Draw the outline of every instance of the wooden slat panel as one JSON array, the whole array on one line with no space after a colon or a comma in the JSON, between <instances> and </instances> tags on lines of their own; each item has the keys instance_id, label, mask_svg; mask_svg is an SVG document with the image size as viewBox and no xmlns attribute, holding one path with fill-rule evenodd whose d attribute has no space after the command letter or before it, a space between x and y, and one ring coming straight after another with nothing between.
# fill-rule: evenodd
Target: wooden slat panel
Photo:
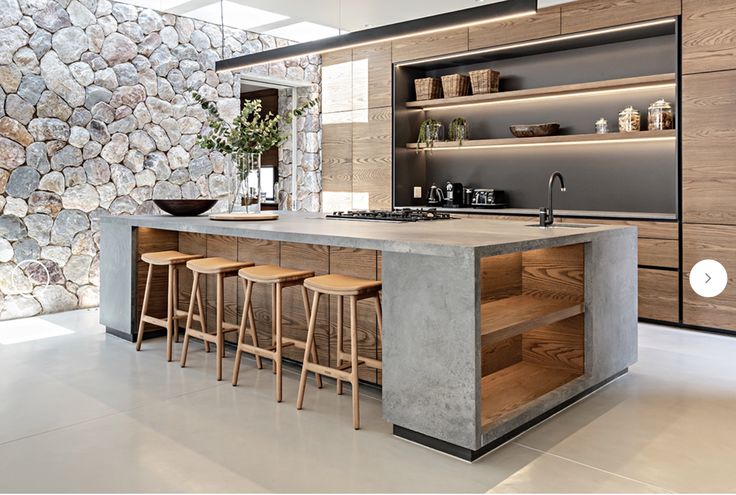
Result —
<instances>
[{"instance_id":1,"label":"wooden slat panel","mask_svg":"<svg viewBox=\"0 0 736 495\"><path fill-rule=\"evenodd\" d=\"M736 194L736 168L733 163L736 152L736 85L736 70L713 73L683 76L683 221L691 223L736 224L736 211L733 207L733 199Z\"/></svg>"},{"instance_id":2,"label":"wooden slat panel","mask_svg":"<svg viewBox=\"0 0 736 495\"><path fill-rule=\"evenodd\" d=\"M548 368L573 371L580 374L584 374L584 315L579 315L522 334L522 354L524 362L531 363Z\"/></svg>"},{"instance_id":3,"label":"wooden slat panel","mask_svg":"<svg viewBox=\"0 0 736 495\"><path fill-rule=\"evenodd\" d=\"M515 18L472 26L469 29L469 49L476 49L559 35L561 30L561 12L559 7L539 9L536 15Z\"/></svg>"},{"instance_id":4,"label":"wooden slat panel","mask_svg":"<svg viewBox=\"0 0 736 495\"><path fill-rule=\"evenodd\" d=\"M392 79L391 68L391 42L377 43L353 49L353 78L352 105L353 110L391 106L391 83Z\"/></svg>"},{"instance_id":5,"label":"wooden slat panel","mask_svg":"<svg viewBox=\"0 0 736 495\"><path fill-rule=\"evenodd\" d=\"M443 55L465 51L468 49L468 28L459 28L454 30L444 31L397 40L392 43L392 58L393 62L398 62Z\"/></svg>"},{"instance_id":6,"label":"wooden slat panel","mask_svg":"<svg viewBox=\"0 0 736 495\"><path fill-rule=\"evenodd\" d=\"M330 273L335 273L369 279L377 279L377 251L336 247L329 247L330 257ZM358 351L360 355L377 359L377 327L373 300L358 301ZM334 366L336 362L337 312L337 298L331 295L330 300L330 364ZM350 351L349 339L350 335L350 308L348 298L344 298L343 305L343 333L345 353ZM362 366L359 373L360 379L373 383L377 381L376 370Z\"/></svg>"},{"instance_id":7,"label":"wooden slat panel","mask_svg":"<svg viewBox=\"0 0 736 495\"><path fill-rule=\"evenodd\" d=\"M681 15L681 0L583 0L562 5L562 34L570 33L621 25L637 22Z\"/></svg>"},{"instance_id":8,"label":"wooden slat panel","mask_svg":"<svg viewBox=\"0 0 736 495\"><path fill-rule=\"evenodd\" d=\"M177 232L140 227L136 229L136 273L137 277L136 284L136 332L141 311L149 265L140 259L143 253L179 249ZM165 317L167 312L168 267L154 267L150 294L147 312L148 315L160 318ZM147 323L146 328L159 328Z\"/></svg>"},{"instance_id":9,"label":"wooden slat panel","mask_svg":"<svg viewBox=\"0 0 736 495\"><path fill-rule=\"evenodd\" d=\"M348 111L352 110L352 49L346 49L322 54L322 85L321 104L323 113L330 113Z\"/></svg>"},{"instance_id":10,"label":"wooden slat panel","mask_svg":"<svg viewBox=\"0 0 736 495\"><path fill-rule=\"evenodd\" d=\"M281 266L298 269L314 271L316 275L323 275L329 273L329 247L320 245L282 242L280 246L280 252ZM301 292L297 289L288 289L284 291L283 306L284 319L283 324L283 335L302 340L306 340L307 325L305 319ZM320 363L324 364L329 362L329 303L328 298L324 297L320 299L320 305L318 314L315 341L317 346ZM290 347L284 350L284 356L299 361L303 361L303 351ZM310 294L310 305L314 294Z\"/></svg>"},{"instance_id":11,"label":"wooden slat panel","mask_svg":"<svg viewBox=\"0 0 736 495\"><path fill-rule=\"evenodd\" d=\"M206 239L207 257L221 257L233 260L237 260L237 238L230 236L207 235ZM237 306L238 308L238 291L237 287L239 282L238 277L227 277L224 282L224 318L227 323L239 324ZM207 315L207 323L209 332L214 334L216 327L216 277L213 275L209 275L199 278L207 278L206 290L202 292L206 300L205 304ZM232 332L228 340L237 341L236 334Z\"/></svg>"},{"instance_id":12,"label":"wooden slat panel","mask_svg":"<svg viewBox=\"0 0 736 495\"><path fill-rule=\"evenodd\" d=\"M736 69L736 0L683 0L682 36L683 58L683 73L707 72L731 69Z\"/></svg>"},{"instance_id":13,"label":"wooden slat panel","mask_svg":"<svg viewBox=\"0 0 736 495\"><path fill-rule=\"evenodd\" d=\"M561 301L583 302L584 294L584 244L579 244L567 246L523 252L522 263L522 280L523 294Z\"/></svg>"},{"instance_id":14,"label":"wooden slat panel","mask_svg":"<svg viewBox=\"0 0 736 495\"><path fill-rule=\"evenodd\" d=\"M391 154L392 136L391 107L386 107L367 110L366 122L356 120L353 124L353 208L387 209L391 208ZM366 194L368 198L367 205L365 199Z\"/></svg>"},{"instance_id":15,"label":"wooden slat panel","mask_svg":"<svg viewBox=\"0 0 736 495\"><path fill-rule=\"evenodd\" d=\"M185 253L206 256L206 235L197 233L178 232L179 242L179 250ZM183 310L188 311L191 292L192 276L192 272L185 268L179 270L179 307ZM200 284L203 296L206 294L207 277L200 277ZM182 329L185 327L186 321L181 319L179 322ZM195 305L195 312L197 311Z\"/></svg>"},{"instance_id":16,"label":"wooden slat panel","mask_svg":"<svg viewBox=\"0 0 736 495\"><path fill-rule=\"evenodd\" d=\"M272 345L272 321L271 286L264 284L255 284L253 291L253 308L256 319L256 326L260 347L266 347ZM272 264L279 265L280 259L280 242L274 241L242 238L238 238L237 255L238 260L253 262L257 265L264 264ZM238 292L237 296L238 306L238 317L242 319L243 301L244 295L242 281L238 279ZM303 311L293 316L296 320L303 319ZM290 291L295 289L285 289Z\"/></svg>"},{"instance_id":17,"label":"wooden slat panel","mask_svg":"<svg viewBox=\"0 0 736 495\"><path fill-rule=\"evenodd\" d=\"M706 225L693 225L685 224L683 230L683 323L693 325L732 330L736 330L736 227L732 226ZM692 289L688 281L689 273L694 264L703 259L711 259L719 261L728 272L728 283L723 293L716 297L706 298L697 295Z\"/></svg>"},{"instance_id":18,"label":"wooden slat panel","mask_svg":"<svg viewBox=\"0 0 736 495\"><path fill-rule=\"evenodd\" d=\"M672 268L679 268L679 243L675 240L668 240L639 238L638 242L638 265Z\"/></svg>"},{"instance_id":19,"label":"wooden slat panel","mask_svg":"<svg viewBox=\"0 0 736 495\"><path fill-rule=\"evenodd\" d=\"M679 295L678 281L679 277L679 272L646 269L638 269L638 295L638 312L639 318L643 318L671 322L679 322L679 311L678 307Z\"/></svg>"}]
</instances>

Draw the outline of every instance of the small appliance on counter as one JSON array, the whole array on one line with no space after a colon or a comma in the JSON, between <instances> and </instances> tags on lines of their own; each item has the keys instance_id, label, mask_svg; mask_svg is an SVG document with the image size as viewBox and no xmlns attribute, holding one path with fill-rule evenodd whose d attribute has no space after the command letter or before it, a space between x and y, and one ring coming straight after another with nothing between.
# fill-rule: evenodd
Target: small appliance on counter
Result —
<instances>
[{"instance_id":1,"label":"small appliance on counter","mask_svg":"<svg viewBox=\"0 0 736 495\"><path fill-rule=\"evenodd\" d=\"M429 190L427 198L427 203L429 207L443 207L445 198L441 188L438 187L433 183Z\"/></svg>"},{"instance_id":2,"label":"small appliance on counter","mask_svg":"<svg viewBox=\"0 0 736 495\"><path fill-rule=\"evenodd\" d=\"M454 183L448 181L446 185L445 191L445 207L452 208L459 208L463 206L464 196L464 191L462 183Z\"/></svg>"},{"instance_id":3,"label":"small appliance on counter","mask_svg":"<svg viewBox=\"0 0 736 495\"><path fill-rule=\"evenodd\" d=\"M422 209L403 208L391 210L359 210L339 211L326 215L327 219L353 220L370 221L401 222L417 222L422 221L445 220L454 219L449 213L439 212L434 208Z\"/></svg>"},{"instance_id":4,"label":"small appliance on counter","mask_svg":"<svg viewBox=\"0 0 736 495\"><path fill-rule=\"evenodd\" d=\"M475 189L473 195L471 206L474 208L505 208L509 206L507 196L505 192L501 190L489 189Z\"/></svg>"}]
</instances>

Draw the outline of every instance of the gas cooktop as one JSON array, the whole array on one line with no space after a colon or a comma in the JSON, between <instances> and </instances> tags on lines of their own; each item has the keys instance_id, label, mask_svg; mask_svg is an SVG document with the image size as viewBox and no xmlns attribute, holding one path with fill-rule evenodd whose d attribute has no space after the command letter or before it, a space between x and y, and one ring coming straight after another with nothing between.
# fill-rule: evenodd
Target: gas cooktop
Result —
<instances>
[{"instance_id":1,"label":"gas cooktop","mask_svg":"<svg viewBox=\"0 0 736 495\"><path fill-rule=\"evenodd\" d=\"M329 219L354 220L382 221L403 222L410 222L440 220L446 220L454 218L448 213L438 212L435 208L423 209L418 209L405 208L394 210L352 210L340 212L335 212L326 216Z\"/></svg>"}]
</instances>

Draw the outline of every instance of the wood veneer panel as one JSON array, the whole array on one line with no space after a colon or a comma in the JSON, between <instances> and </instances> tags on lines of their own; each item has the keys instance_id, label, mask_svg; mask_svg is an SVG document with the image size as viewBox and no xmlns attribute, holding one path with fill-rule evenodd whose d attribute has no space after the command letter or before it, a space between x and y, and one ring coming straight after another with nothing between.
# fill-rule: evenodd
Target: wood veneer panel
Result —
<instances>
[{"instance_id":1,"label":"wood veneer panel","mask_svg":"<svg viewBox=\"0 0 736 495\"><path fill-rule=\"evenodd\" d=\"M256 320L256 329L261 347L266 347L272 344L272 315L271 286L264 284L255 284L253 291L253 308ZM257 265L264 264L280 265L280 243L276 241L242 238L237 238L237 259L243 261L251 261ZM237 284L238 290L237 295L238 323L242 317L244 293L242 282L239 278ZM292 316L295 320L304 319L302 309L298 314ZM296 289L284 289L288 292Z\"/></svg>"},{"instance_id":2,"label":"wood veneer panel","mask_svg":"<svg viewBox=\"0 0 736 495\"><path fill-rule=\"evenodd\" d=\"M648 269L638 269L638 317L670 322L679 322L679 272Z\"/></svg>"},{"instance_id":3,"label":"wood veneer panel","mask_svg":"<svg viewBox=\"0 0 736 495\"><path fill-rule=\"evenodd\" d=\"M536 364L543 367L570 371L581 375L585 372L584 363L584 315L579 315L526 332L522 336L522 357L524 362Z\"/></svg>"},{"instance_id":4,"label":"wood veneer panel","mask_svg":"<svg viewBox=\"0 0 736 495\"><path fill-rule=\"evenodd\" d=\"M221 257L233 260L237 259L237 251L238 238L230 236L205 235L206 243L207 257ZM224 316L225 322L238 324L238 287L239 280L237 276L224 278ZM216 327L216 276L212 275L199 276L207 279L206 289L202 292L205 299L205 306L207 314L207 323L209 332L214 334ZM231 341L237 341L237 333L231 333L226 337Z\"/></svg>"},{"instance_id":5,"label":"wood veneer panel","mask_svg":"<svg viewBox=\"0 0 736 495\"><path fill-rule=\"evenodd\" d=\"M428 57L439 56L468 50L468 28L459 28L457 29L444 31L397 40L392 43L392 58L393 62L397 62L413 60Z\"/></svg>"},{"instance_id":6,"label":"wood veneer panel","mask_svg":"<svg viewBox=\"0 0 736 495\"><path fill-rule=\"evenodd\" d=\"M391 106L391 83L392 79L391 66L392 47L390 42L383 42L354 48L352 53L353 69L353 75L352 106L353 110Z\"/></svg>"},{"instance_id":7,"label":"wood veneer panel","mask_svg":"<svg viewBox=\"0 0 736 495\"><path fill-rule=\"evenodd\" d=\"M679 237L677 222L666 222L635 220L621 220L590 218L556 218L561 223L578 223L608 225L613 225L636 226L638 229L638 237L652 239L666 239L677 240Z\"/></svg>"},{"instance_id":8,"label":"wood veneer panel","mask_svg":"<svg viewBox=\"0 0 736 495\"><path fill-rule=\"evenodd\" d=\"M582 303L584 296L584 244L579 244L529 251L524 252L522 256L522 293L546 299Z\"/></svg>"},{"instance_id":9,"label":"wood veneer panel","mask_svg":"<svg viewBox=\"0 0 736 495\"><path fill-rule=\"evenodd\" d=\"M731 69L736 69L736 0L683 0L682 25L682 41L683 73L690 73L707 72Z\"/></svg>"},{"instance_id":10,"label":"wood veneer panel","mask_svg":"<svg viewBox=\"0 0 736 495\"><path fill-rule=\"evenodd\" d=\"M712 225L700 225L684 224L683 229L683 323L693 325L731 330L736 330L736 286L734 276L736 272L736 227L732 226ZM719 261L726 269L728 273L728 284L721 295L711 298L703 298L695 293L688 282L689 273L694 264L703 259L713 259Z\"/></svg>"},{"instance_id":11,"label":"wood veneer panel","mask_svg":"<svg viewBox=\"0 0 736 495\"><path fill-rule=\"evenodd\" d=\"M373 280L377 279L377 251L371 250L345 248L331 246L330 251L330 273L348 275ZM377 325L373 300L363 300L358 302L358 351L360 355L373 358L378 358ZM337 314L337 297L330 295L330 364L334 366L336 362ZM349 298L343 298L343 328L344 348L345 352L349 352L351 348L349 343L350 327ZM360 379L375 383L377 379L376 370L361 365L359 373Z\"/></svg>"},{"instance_id":12,"label":"wood veneer panel","mask_svg":"<svg viewBox=\"0 0 736 495\"><path fill-rule=\"evenodd\" d=\"M365 122L355 120L352 131L353 151L352 179L353 208L366 208L365 196L369 197L366 205L371 209L391 209L391 178L392 134L391 107L368 109Z\"/></svg>"},{"instance_id":13,"label":"wood veneer panel","mask_svg":"<svg viewBox=\"0 0 736 495\"><path fill-rule=\"evenodd\" d=\"M480 282L481 286L480 293L482 302L488 302L494 300L520 295L522 288L521 266L522 256L520 252L482 258L480 262L481 277Z\"/></svg>"},{"instance_id":14,"label":"wood veneer panel","mask_svg":"<svg viewBox=\"0 0 736 495\"><path fill-rule=\"evenodd\" d=\"M332 203L339 201L342 195L351 203L353 167L353 116L352 111L329 114L323 114L322 139L323 161L322 184L325 195L324 200L326 209L330 209ZM335 208L340 209L345 207L350 208L352 204L344 205L337 204Z\"/></svg>"},{"instance_id":15,"label":"wood veneer panel","mask_svg":"<svg viewBox=\"0 0 736 495\"><path fill-rule=\"evenodd\" d=\"M534 15L515 18L472 26L469 29L469 49L477 49L516 42L531 40L559 35L561 31L561 11L559 7L541 9Z\"/></svg>"},{"instance_id":16,"label":"wood veneer panel","mask_svg":"<svg viewBox=\"0 0 736 495\"><path fill-rule=\"evenodd\" d=\"M280 242L280 248L281 266L298 269L314 271L316 275L323 275L329 273L329 246L286 242ZM284 291L283 304L283 313L284 317L282 329L285 336L306 340L307 326L305 319L301 291L294 289L288 289ZM315 337L320 363L328 363L330 358L329 353L329 299L322 296L319 307ZM284 356L299 361L303 361L303 351L289 347L284 349ZM309 298L311 307L313 295L310 291Z\"/></svg>"},{"instance_id":17,"label":"wood veneer panel","mask_svg":"<svg viewBox=\"0 0 736 495\"><path fill-rule=\"evenodd\" d=\"M136 230L136 328L140 317L147 277L148 264L140 260L143 253L179 249L177 232L140 227ZM165 318L167 313L168 271L167 267L156 266L153 271L147 314L159 318ZM159 329L161 328L147 323L145 329L152 328Z\"/></svg>"},{"instance_id":18,"label":"wood veneer panel","mask_svg":"<svg viewBox=\"0 0 736 495\"><path fill-rule=\"evenodd\" d=\"M323 113L330 113L348 111L352 110L352 79L353 75L352 62L352 49L346 49L323 54L321 70L322 74L322 85L321 104Z\"/></svg>"},{"instance_id":19,"label":"wood veneer panel","mask_svg":"<svg viewBox=\"0 0 736 495\"><path fill-rule=\"evenodd\" d=\"M675 240L668 240L640 238L638 241L638 265L671 268L679 268L679 243Z\"/></svg>"},{"instance_id":20,"label":"wood veneer panel","mask_svg":"<svg viewBox=\"0 0 736 495\"><path fill-rule=\"evenodd\" d=\"M178 232L179 250L184 253L191 254L198 254L204 257L207 255L206 246L206 235L197 233L183 232ZM191 293L192 277L192 273L189 269L183 268L179 270L179 307L183 310L188 311ZM200 282L201 292L204 298L206 293L207 277L200 277ZM182 318L179 322L181 329L185 328L186 320ZM195 322L195 328L199 328Z\"/></svg>"},{"instance_id":21,"label":"wood veneer panel","mask_svg":"<svg viewBox=\"0 0 736 495\"><path fill-rule=\"evenodd\" d=\"M561 5L561 32L564 34L621 25L637 22L676 16L681 14L681 0L583 0Z\"/></svg>"},{"instance_id":22,"label":"wood veneer panel","mask_svg":"<svg viewBox=\"0 0 736 495\"><path fill-rule=\"evenodd\" d=\"M693 223L736 224L736 211L733 207L733 199L736 194L736 168L733 163L736 152L736 92L736 70L712 73L689 75L683 77L683 213L684 222Z\"/></svg>"}]
</instances>

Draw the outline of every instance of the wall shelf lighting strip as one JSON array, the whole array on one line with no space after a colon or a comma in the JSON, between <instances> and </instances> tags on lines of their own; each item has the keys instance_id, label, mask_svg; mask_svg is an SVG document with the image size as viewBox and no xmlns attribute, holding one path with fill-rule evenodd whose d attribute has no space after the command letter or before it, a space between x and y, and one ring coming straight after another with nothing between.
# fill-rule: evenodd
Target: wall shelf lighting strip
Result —
<instances>
[{"instance_id":1,"label":"wall shelf lighting strip","mask_svg":"<svg viewBox=\"0 0 736 495\"><path fill-rule=\"evenodd\" d=\"M216 72L237 70L253 66L309 55L326 53L338 50L347 49L374 43L401 39L414 36L433 33L496 21L531 15L537 13L537 0L508 0L502 2L479 6L378 27L366 29L328 38L293 45L218 61L216 65Z\"/></svg>"},{"instance_id":2,"label":"wall shelf lighting strip","mask_svg":"<svg viewBox=\"0 0 736 495\"><path fill-rule=\"evenodd\" d=\"M424 148L408 147L414 150L428 152L458 150L471 150L484 149L507 148L549 147L556 146L576 146L589 145L612 144L634 144L664 142L675 142L676 137L665 136L661 137L633 138L628 139L606 140L588 140L555 142L549 142L492 144L478 145L470 144L462 146L435 146L431 148Z\"/></svg>"}]
</instances>

